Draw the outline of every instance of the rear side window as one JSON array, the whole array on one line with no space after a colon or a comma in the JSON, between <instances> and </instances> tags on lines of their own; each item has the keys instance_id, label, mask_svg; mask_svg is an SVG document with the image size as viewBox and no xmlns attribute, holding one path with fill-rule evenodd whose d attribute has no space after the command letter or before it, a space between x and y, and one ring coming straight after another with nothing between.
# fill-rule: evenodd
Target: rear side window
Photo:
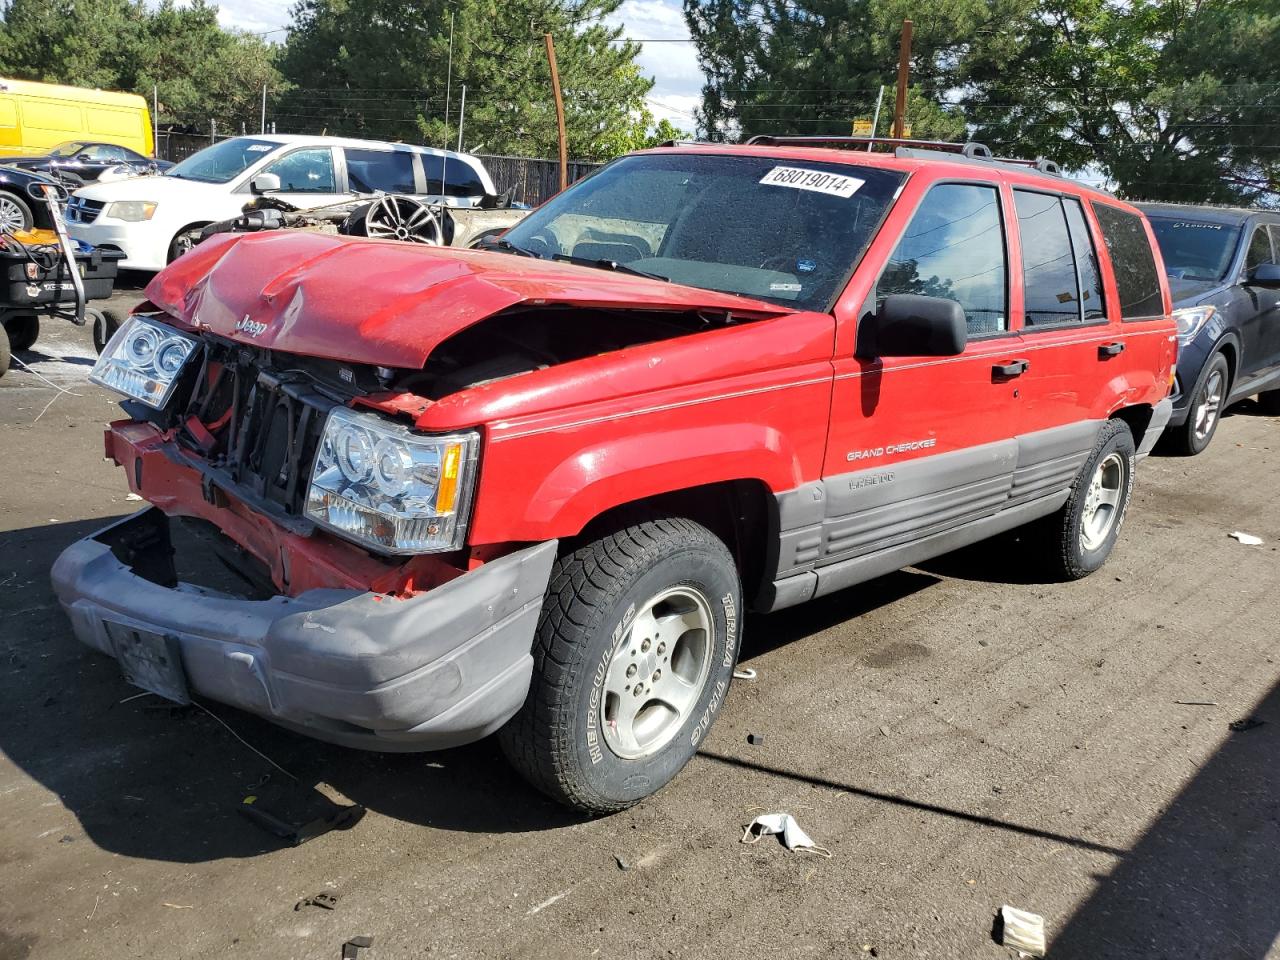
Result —
<instances>
[{"instance_id":1,"label":"rear side window","mask_svg":"<svg viewBox=\"0 0 1280 960\"><path fill-rule=\"evenodd\" d=\"M1029 327L1075 322L1080 319L1078 300L1079 292L1071 239L1062 202L1058 196L1018 190L1014 194L1021 238L1025 311L1025 322Z\"/></svg>"},{"instance_id":2,"label":"rear side window","mask_svg":"<svg viewBox=\"0 0 1280 960\"><path fill-rule=\"evenodd\" d=\"M409 151L374 150L346 148L345 152L350 190L365 193L384 192L388 193L411 194L416 193L413 156Z\"/></svg>"},{"instance_id":3,"label":"rear side window","mask_svg":"<svg viewBox=\"0 0 1280 960\"><path fill-rule=\"evenodd\" d=\"M964 308L970 335L997 333L1007 329L1007 288L1005 246L998 191L995 187L973 184L941 184L929 189L889 260L877 285L877 299L896 294L916 294L956 300Z\"/></svg>"},{"instance_id":4,"label":"rear side window","mask_svg":"<svg viewBox=\"0 0 1280 960\"><path fill-rule=\"evenodd\" d=\"M1268 232L1266 226L1260 225L1255 229L1251 238L1246 257L1245 269L1246 275L1262 264L1273 262L1273 254Z\"/></svg>"},{"instance_id":5,"label":"rear side window","mask_svg":"<svg viewBox=\"0 0 1280 960\"><path fill-rule=\"evenodd\" d=\"M473 168L468 164L456 158L445 159L436 155L422 154L421 158L426 182L426 192L433 195L442 194L447 196L474 197L484 196L486 192L484 186ZM444 177L444 190L440 188Z\"/></svg>"},{"instance_id":6,"label":"rear side window","mask_svg":"<svg viewBox=\"0 0 1280 960\"><path fill-rule=\"evenodd\" d=\"M1093 208L1099 222L1115 275L1121 310L1121 317L1125 320L1159 316L1163 313L1163 297L1153 254L1140 216L1099 202Z\"/></svg>"}]
</instances>

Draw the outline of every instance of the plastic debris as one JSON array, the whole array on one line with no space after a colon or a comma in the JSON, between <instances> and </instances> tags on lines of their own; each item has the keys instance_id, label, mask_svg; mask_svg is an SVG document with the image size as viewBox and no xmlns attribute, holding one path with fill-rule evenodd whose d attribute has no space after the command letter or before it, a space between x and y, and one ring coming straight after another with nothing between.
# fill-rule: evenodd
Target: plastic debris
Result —
<instances>
[{"instance_id":1,"label":"plastic debris","mask_svg":"<svg viewBox=\"0 0 1280 960\"><path fill-rule=\"evenodd\" d=\"M1228 535L1244 545L1261 545L1264 543L1263 539L1254 535L1238 531L1234 531Z\"/></svg>"},{"instance_id":2,"label":"plastic debris","mask_svg":"<svg viewBox=\"0 0 1280 960\"><path fill-rule=\"evenodd\" d=\"M1251 730L1263 725L1267 722L1254 717L1250 716L1233 721L1229 725L1229 729L1234 732L1243 732Z\"/></svg>"},{"instance_id":3,"label":"plastic debris","mask_svg":"<svg viewBox=\"0 0 1280 960\"><path fill-rule=\"evenodd\" d=\"M372 947L374 939L371 935L352 937L342 945L342 960L356 960L360 950Z\"/></svg>"},{"instance_id":4,"label":"plastic debris","mask_svg":"<svg viewBox=\"0 0 1280 960\"><path fill-rule=\"evenodd\" d=\"M753 745L762 745L765 739L763 735L755 734L748 734L747 739L748 744Z\"/></svg>"},{"instance_id":5,"label":"plastic debris","mask_svg":"<svg viewBox=\"0 0 1280 960\"><path fill-rule=\"evenodd\" d=\"M137 494L132 492L126 495L125 500L129 502L141 502L144 498Z\"/></svg>"},{"instance_id":6,"label":"plastic debris","mask_svg":"<svg viewBox=\"0 0 1280 960\"><path fill-rule=\"evenodd\" d=\"M811 852L827 858L831 857L832 853L829 849L816 845L805 831L801 828L792 815L785 813L759 815L745 828L741 843L752 844L758 842L761 837L767 835L779 835L782 843L789 850L800 852Z\"/></svg>"},{"instance_id":7,"label":"plastic debris","mask_svg":"<svg viewBox=\"0 0 1280 960\"><path fill-rule=\"evenodd\" d=\"M1045 957L1046 947L1043 917L1030 912L1003 905L1000 909L996 923L997 942L1017 950L1020 956Z\"/></svg>"},{"instance_id":8,"label":"plastic debris","mask_svg":"<svg viewBox=\"0 0 1280 960\"><path fill-rule=\"evenodd\" d=\"M742 668L734 671L732 675L734 679L750 681L757 679L757 671L750 668Z\"/></svg>"},{"instance_id":9,"label":"plastic debris","mask_svg":"<svg viewBox=\"0 0 1280 960\"><path fill-rule=\"evenodd\" d=\"M630 869L630 862L623 857L615 854L614 857L616 863L619 870L626 871Z\"/></svg>"},{"instance_id":10,"label":"plastic debris","mask_svg":"<svg viewBox=\"0 0 1280 960\"><path fill-rule=\"evenodd\" d=\"M326 892L322 892L313 896L302 899L297 902L294 907L295 912L299 911L303 908L309 906L313 906L328 910L332 910L336 909L338 900L337 896Z\"/></svg>"}]
</instances>

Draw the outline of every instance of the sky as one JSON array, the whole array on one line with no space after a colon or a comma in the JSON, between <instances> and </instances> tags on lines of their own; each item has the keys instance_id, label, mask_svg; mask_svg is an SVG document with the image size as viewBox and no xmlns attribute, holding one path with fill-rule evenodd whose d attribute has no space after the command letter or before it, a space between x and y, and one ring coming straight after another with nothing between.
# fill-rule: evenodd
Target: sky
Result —
<instances>
[{"instance_id":1,"label":"sky","mask_svg":"<svg viewBox=\"0 0 1280 960\"><path fill-rule=\"evenodd\" d=\"M689 35L679 0L626 0L611 20L624 27L624 37L639 40L662 41L644 43L638 61L644 73L656 81L647 106L656 119L668 119L679 128L692 133L695 125L693 111L699 105L703 76L697 63L694 44L687 42ZM282 40L285 34L281 28L290 22L288 11L294 0L219 0L219 20L225 26L268 35L269 39Z\"/></svg>"}]
</instances>

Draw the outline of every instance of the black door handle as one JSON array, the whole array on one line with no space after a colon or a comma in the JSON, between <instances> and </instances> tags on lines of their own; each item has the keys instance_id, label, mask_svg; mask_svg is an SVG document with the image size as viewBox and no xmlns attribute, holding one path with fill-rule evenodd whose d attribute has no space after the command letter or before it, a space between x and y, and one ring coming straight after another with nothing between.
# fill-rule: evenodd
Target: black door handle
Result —
<instances>
[{"instance_id":1,"label":"black door handle","mask_svg":"<svg viewBox=\"0 0 1280 960\"><path fill-rule=\"evenodd\" d=\"M1102 359L1116 356L1123 352L1126 346L1124 342L1115 342L1102 345L1098 348L1099 356Z\"/></svg>"},{"instance_id":2,"label":"black door handle","mask_svg":"<svg viewBox=\"0 0 1280 960\"><path fill-rule=\"evenodd\" d=\"M1010 378L1019 376L1024 373L1029 369L1029 361L1025 360L1014 360L1007 364L995 364L992 368L993 374L998 377Z\"/></svg>"}]
</instances>

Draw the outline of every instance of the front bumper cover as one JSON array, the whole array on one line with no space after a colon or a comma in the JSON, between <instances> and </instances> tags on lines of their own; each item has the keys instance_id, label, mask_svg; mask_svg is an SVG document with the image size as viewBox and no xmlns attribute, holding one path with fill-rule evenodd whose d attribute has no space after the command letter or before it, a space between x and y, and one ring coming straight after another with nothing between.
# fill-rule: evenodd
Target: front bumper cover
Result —
<instances>
[{"instance_id":1,"label":"front bumper cover","mask_svg":"<svg viewBox=\"0 0 1280 960\"><path fill-rule=\"evenodd\" d=\"M176 643L189 687L199 695L252 712L324 740L366 749L396 751L441 749L480 739L503 725L523 704L532 674L531 644L557 549L555 540L528 547L491 562L431 590L405 599L356 590L312 589L297 596L248 601L173 580L167 517L150 507L66 548L52 568L53 587L79 639L96 650L114 655L108 622L170 638Z\"/></svg>"}]
</instances>

